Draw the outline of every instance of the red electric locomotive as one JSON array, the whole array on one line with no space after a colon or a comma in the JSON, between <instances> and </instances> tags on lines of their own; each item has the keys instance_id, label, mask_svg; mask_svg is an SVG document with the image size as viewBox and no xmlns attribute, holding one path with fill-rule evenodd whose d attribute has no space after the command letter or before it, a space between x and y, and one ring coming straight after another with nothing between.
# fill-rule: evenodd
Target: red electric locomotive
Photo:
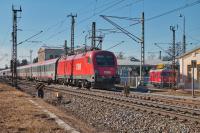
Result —
<instances>
[{"instance_id":1,"label":"red electric locomotive","mask_svg":"<svg viewBox=\"0 0 200 133\"><path fill-rule=\"evenodd\" d=\"M118 78L116 74L117 70L117 61L115 56L112 52L99 50L94 50L96 51L89 51L85 53L77 54L79 55L64 56L59 59L57 66L57 73L56 77L58 82L62 82L62 83L75 85L82 86L89 88L91 87L98 88L109 88L113 87L114 84Z\"/></svg>"},{"instance_id":2,"label":"red electric locomotive","mask_svg":"<svg viewBox=\"0 0 200 133\"><path fill-rule=\"evenodd\" d=\"M154 86L163 87L167 87L168 85L168 87L176 84L176 74L173 70L169 69L152 69L154 70L150 70L150 80L149 78L150 83L154 85Z\"/></svg>"}]
</instances>

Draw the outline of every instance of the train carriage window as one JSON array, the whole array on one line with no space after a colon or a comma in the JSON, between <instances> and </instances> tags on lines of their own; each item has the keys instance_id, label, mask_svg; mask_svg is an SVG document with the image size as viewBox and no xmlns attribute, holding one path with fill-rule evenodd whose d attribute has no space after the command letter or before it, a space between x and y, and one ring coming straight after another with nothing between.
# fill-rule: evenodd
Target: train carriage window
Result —
<instances>
[{"instance_id":1,"label":"train carriage window","mask_svg":"<svg viewBox=\"0 0 200 133\"><path fill-rule=\"evenodd\" d=\"M49 64L48 67L49 67L49 71L53 71L54 69L54 64Z\"/></svg>"},{"instance_id":2,"label":"train carriage window","mask_svg":"<svg viewBox=\"0 0 200 133\"><path fill-rule=\"evenodd\" d=\"M52 71L52 64L48 65L50 66L50 71Z\"/></svg>"},{"instance_id":3,"label":"train carriage window","mask_svg":"<svg viewBox=\"0 0 200 133\"><path fill-rule=\"evenodd\" d=\"M48 66L50 65L45 65L45 70L48 71L49 71L49 70Z\"/></svg>"},{"instance_id":4,"label":"train carriage window","mask_svg":"<svg viewBox=\"0 0 200 133\"><path fill-rule=\"evenodd\" d=\"M170 76L170 73L166 72L162 72L161 76L168 77L166 76Z\"/></svg>"},{"instance_id":5,"label":"train carriage window","mask_svg":"<svg viewBox=\"0 0 200 133\"><path fill-rule=\"evenodd\" d=\"M50 71L50 65L47 65L47 71Z\"/></svg>"},{"instance_id":6,"label":"train carriage window","mask_svg":"<svg viewBox=\"0 0 200 133\"><path fill-rule=\"evenodd\" d=\"M47 65L47 68L49 72L50 70L50 65L51 64Z\"/></svg>"}]
</instances>

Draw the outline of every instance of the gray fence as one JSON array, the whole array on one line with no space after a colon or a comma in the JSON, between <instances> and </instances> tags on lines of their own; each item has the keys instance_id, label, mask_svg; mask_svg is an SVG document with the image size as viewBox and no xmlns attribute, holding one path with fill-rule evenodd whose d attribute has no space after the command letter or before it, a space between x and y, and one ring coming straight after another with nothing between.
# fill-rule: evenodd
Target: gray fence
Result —
<instances>
[{"instance_id":1,"label":"gray fence","mask_svg":"<svg viewBox=\"0 0 200 133\"><path fill-rule=\"evenodd\" d=\"M120 85L125 86L123 85L128 85L128 86L136 88L140 83L140 77L120 77ZM149 84L149 77L144 77L144 84Z\"/></svg>"},{"instance_id":2,"label":"gray fence","mask_svg":"<svg viewBox=\"0 0 200 133\"><path fill-rule=\"evenodd\" d=\"M140 77L128 77L122 76L124 77L120 77L120 84L121 86L128 85L128 86L136 88L139 85L140 81ZM176 80L177 82L175 86L176 88L183 89L191 89L192 87L192 81L190 80L188 81L187 79L183 80L179 80L178 77ZM194 80L194 89L200 89L200 81L196 80ZM146 85L150 85L149 78L150 77L144 77L144 84Z\"/></svg>"}]
</instances>

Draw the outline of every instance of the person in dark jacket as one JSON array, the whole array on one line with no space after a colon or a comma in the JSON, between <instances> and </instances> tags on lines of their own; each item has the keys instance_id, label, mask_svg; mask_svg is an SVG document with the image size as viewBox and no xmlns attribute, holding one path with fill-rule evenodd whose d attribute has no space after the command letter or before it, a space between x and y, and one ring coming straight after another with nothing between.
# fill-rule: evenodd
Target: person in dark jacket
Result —
<instances>
[{"instance_id":1,"label":"person in dark jacket","mask_svg":"<svg viewBox=\"0 0 200 133\"><path fill-rule=\"evenodd\" d=\"M43 98L44 96L44 89L45 85L42 83L40 83L36 85L37 95L38 97Z\"/></svg>"}]
</instances>

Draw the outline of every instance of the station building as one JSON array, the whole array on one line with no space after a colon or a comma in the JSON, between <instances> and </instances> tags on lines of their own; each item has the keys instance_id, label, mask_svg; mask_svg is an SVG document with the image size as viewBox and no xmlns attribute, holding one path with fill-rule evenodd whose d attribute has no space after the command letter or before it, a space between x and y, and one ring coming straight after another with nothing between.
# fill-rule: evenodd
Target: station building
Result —
<instances>
[{"instance_id":1,"label":"station building","mask_svg":"<svg viewBox=\"0 0 200 133\"><path fill-rule=\"evenodd\" d=\"M65 54L65 51L63 47L54 47L45 46L41 47L38 51L38 62L41 62L46 60L53 59L59 57L60 57ZM82 47L78 46L76 48L75 46L74 53L75 54L79 54L90 50L90 47L88 46L84 47L86 46ZM71 48L67 47L67 50L70 54L70 49Z\"/></svg>"},{"instance_id":2,"label":"station building","mask_svg":"<svg viewBox=\"0 0 200 133\"><path fill-rule=\"evenodd\" d=\"M41 47L38 51L38 62L41 62L46 60L53 59L59 57L63 54L64 54L64 49L59 47Z\"/></svg>"},{"instance_id":3,"label":"station building","mask_svg":"<svg viewBox=\"0 0 200 133\"><path fill-rule=\"evenodd\" d=\"M180 70L180 83L182 83L184 87L184 88L189 89L193 88L192 87L192 79L194 75L194 88L196 89L200 89L200 46L199 46L195 48L178 57ZM194 74L193 76L193 71L192 62L194 62Z\"/></svg>"}]
</instances>

